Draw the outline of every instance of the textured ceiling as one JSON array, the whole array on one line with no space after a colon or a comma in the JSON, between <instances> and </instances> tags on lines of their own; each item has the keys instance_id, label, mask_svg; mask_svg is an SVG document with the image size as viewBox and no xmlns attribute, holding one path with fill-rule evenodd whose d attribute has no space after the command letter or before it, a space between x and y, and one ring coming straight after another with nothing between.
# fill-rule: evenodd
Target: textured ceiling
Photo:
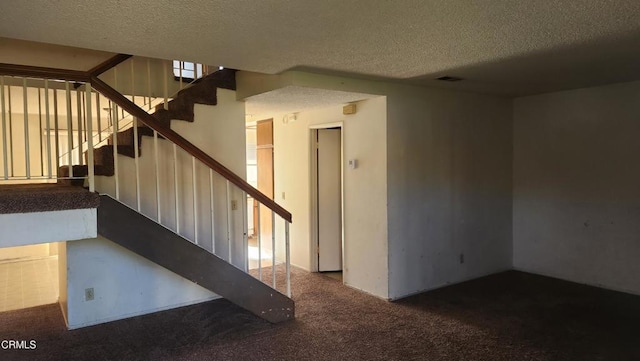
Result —
<instances>
[{"instance_id":1,"label":"textured ceiling","mask_svg":"<svg viewBox=\"0 0 640 361\"><path fill-rule=\"evenodd\" d=\"M104 52L92 50L33 42L11 39L0 37L0 63L19 64L33 66L57 68L86 71L112 57L117 54L108 52Z\"/></svg>"},{"instance_id":2,"label":"textured ceiling","mask_svg":"<svg viewBox=\"0 0 640 361\"><path fill-rule=\"evenodd\" d=\"M265 73L275 73L294 68L397 79L410 82L511 95L525 94L639 78L640 41L640 0L534 0L524 1L492 0L477 1L461 0L324 0L320 1L286 0L204 0L104 1L1 0L0 5L0 36L167 59L177 58ZM433 83L432 78L443 74L461 76L467 80L453 84Z\"/></svg>"},{"instance_id":3,"label":"textured ceiling","mask_svg":"<svg viewBox=\"0 0 640 361\"><path fill-rule=\"evenodd\" d=\"M379 96L374 95L359 93L328 90L295 86L288 86L265 93L249 97L245 99L245 105L247 121L255 121L269 118L286 113L293 113L316 108L320 108L348 103Z\"/></svg>"}]
</instances>

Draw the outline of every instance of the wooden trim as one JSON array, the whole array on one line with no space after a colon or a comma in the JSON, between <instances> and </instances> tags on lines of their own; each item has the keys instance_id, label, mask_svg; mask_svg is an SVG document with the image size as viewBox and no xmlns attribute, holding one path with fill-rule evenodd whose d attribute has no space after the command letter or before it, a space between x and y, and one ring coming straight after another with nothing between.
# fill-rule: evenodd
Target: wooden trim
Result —
<instances>
[{"instance_id":1,"label":"wooden trim","mask_svg":"<svg viewBox=\"0 0 640 361\"><path fill-rule=\"evenodd\" d=\"M245 192L276 213L288 222L292 223L292 214L289 212L227 168L171 129L163 125L159 122L150 114L135 104L104 82L95 76L91 76L90 81L94 89L95 89L113 101L133 116L137 118L149 127L155 130L165 138L174 143L191 155L202 162L210 168L218 173Z\"/></svg>"},{"instance_id":2,"label":"wooden trim","mask_svg":"<svg viewBox=\"0 0 640 361\"><path fill-rule=\"evenodd\" d=\"M124 54L118 54L108 59L102 63L94 67L87 72L92 76L96 77L119 64L132 57L132 55Z\"/></svg>"},{"instance_id":3,"label":"wooden trim","mask_svg":"<svg viewBox=\"0 0 640 361\"><path fill-rule=\"evenodd\" d=\"M86 72L82 71L52 68L10 64L0 63L0 75L7 76L13 76L61 80L80 82L88 82L90 78L90 74Z\"/></svg>"}]
</instances>

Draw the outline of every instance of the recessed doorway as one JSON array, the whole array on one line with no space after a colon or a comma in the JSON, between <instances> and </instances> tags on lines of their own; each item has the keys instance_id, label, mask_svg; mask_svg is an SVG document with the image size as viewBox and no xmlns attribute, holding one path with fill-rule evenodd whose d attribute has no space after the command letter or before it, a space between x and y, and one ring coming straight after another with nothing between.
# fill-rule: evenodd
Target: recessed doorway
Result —
<instances>
[{"instance_id":1,"label":"recessed doorway","mask_svg":"<svg viewBox=\"0 0 640 361\"><path fill-rule=\"evenodd\" d=\"M247 126L247 166L248 182L269 198L274 200L274 140L273 119L264 119ZM273 231L273 214L269 209L252 198L248 198L248 209L251 210L248 219L248 247L249 269L259 269L260 275L263 267L270 267L275 263L272 240Z\"/></svg>"},{"instance_id":2,"label":"recessed doorway","mask_svg":"<svg viewBox=\"0 0 640 361\"><path fill-rule=\"evenodd\" d=\"M8 311L50 304L58 302L59 294L58 263L58 243L45 243L41 244L14 247L0 248L0 312Z\"/></svg>"},{"instance_id":3,"label":"recessed doorway","mask_svg":"<svg viewBox=\"0 0 640 361\"><path fill-rule=\"evenodd\" d=\"M335 274L343 270L343 221L342 152L342 129L339 125L325 128L312 129L312 188L313 192L312 213L312 237L315 238L317 272L331 272L333 278L342 279L341 274Z\"/></svg>"}]
</instances>

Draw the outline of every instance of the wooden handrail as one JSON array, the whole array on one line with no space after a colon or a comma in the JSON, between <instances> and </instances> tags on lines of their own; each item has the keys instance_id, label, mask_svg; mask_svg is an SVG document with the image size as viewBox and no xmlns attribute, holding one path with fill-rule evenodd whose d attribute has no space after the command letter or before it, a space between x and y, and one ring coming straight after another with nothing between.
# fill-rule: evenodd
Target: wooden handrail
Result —
<instances>
[{"instance_id":1,"label":"wooden handrail","mask_svg":"<svg viewBox=\"0 0 640 361\"><path fill-rule=\"evenodd\" d=\"M252 186L243 179L214 159L187 140L171 129L163 125L151 115L104 82L93 75L90 80L92 87L101 93L119 106L167 139L174 143L191 155L218 173L245 192L273 211L284 219L291 223L292 219L292 214L279 205L267 196Z\"/></svg>"},{"instance_id":2,"label":"wooden handrail","mask_svg":"<svg viewBox=\"0 0 640 361\"><path fill-rule=\"evenodd\" d=\"M289 222L292 220L292 214L283 208L267 196L252 186L243 179L227 168L171 129L163 125L150 114L128 99L97 77L91 77L90 81L92 87L104 95L119 106L167 139L171 141L238 187Z\"/></svg>"},{"instance_id":3,"label":"wooden handrail","mask_svg":"<svg viewBox=\"0 0 640 361\"><path fill-rule=\"evenodd\" d=\"M0 75L41 78L91 83L92 87L98 91L149 127L184 150L264 205L290 223L292 222L292 214L267 196L252 186L243 179L204 152L174 131L158 122L154 117L97 77L100 73L110 69L106 66L114 66L131 56L121 54L106 61L92 69L95 75L89 72L71 70L0 63Z\"/></svg>"},{"instance_id":4,"label":"wooden handrail","mask_svg":"<svg viewBox=\"0 0 640 361\"><path fill-rule=\"evenodd\" d=\"M62 69L10 64L0 63L0 75L25 77L47 79L63 80L88 83L91 75L87 72L75 70Z\"/></svg>"},{"instance_id":5,"label":"wooden handrail","mask_svg":"<svg viewBox=\"0 0 640 361\"><path fill-rule=\"evenodd\" d=\"M132 55L124 54L119 54L108 59L102 63L88 70L88 73L92 76L96 77L126 60L132 57Z\"/></svg>"}]
</instances>

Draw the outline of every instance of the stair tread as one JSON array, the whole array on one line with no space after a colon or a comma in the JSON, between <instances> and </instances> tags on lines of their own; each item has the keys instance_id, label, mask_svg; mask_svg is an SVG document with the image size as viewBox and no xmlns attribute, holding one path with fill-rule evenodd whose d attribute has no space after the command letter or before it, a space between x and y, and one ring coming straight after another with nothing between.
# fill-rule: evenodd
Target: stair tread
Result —
<instances>
[{"instance_id":1,"label":"stair tread","mask_svg":"<svg viewBox=\"0 0 640 361\"><path fill-rule=\"evenodd\" d=\"M0 186L0 214L41 212L67 210L76 209L97 208L100 200L96 193L91 193L81 188L58 184L51 183L47 184L32 184L4 185Z\"/></svg>"}]
</instances>

